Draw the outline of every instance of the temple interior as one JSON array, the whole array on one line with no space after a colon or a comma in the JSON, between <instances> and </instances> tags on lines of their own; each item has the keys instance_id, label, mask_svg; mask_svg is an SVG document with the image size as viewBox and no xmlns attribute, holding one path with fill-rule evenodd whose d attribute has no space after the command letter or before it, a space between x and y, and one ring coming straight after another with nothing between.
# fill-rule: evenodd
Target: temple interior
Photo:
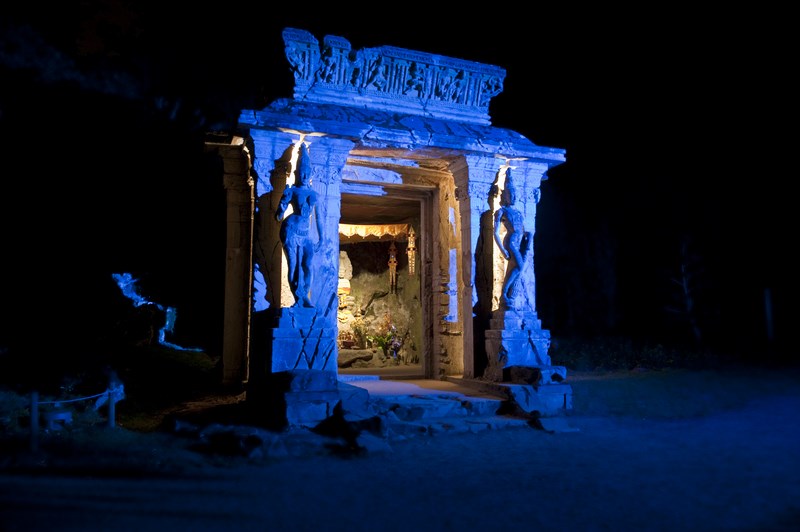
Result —
<instances>
[{"instance_id":1,"label":"temple interior","mask_svg":"<svg viewBox=\"0 0 800 532\"><path fill-rule=\"evenodd\" d=\"M338 356L339 373L406 373L410 376L422 374L422 313L420 297L420 274L417 233L419 228L420 210L419 203L412 200L379 198L355 195L348 199L343 197L342 222L339 227L340 253L339 265Z\"/></svg>"}]
</instances>

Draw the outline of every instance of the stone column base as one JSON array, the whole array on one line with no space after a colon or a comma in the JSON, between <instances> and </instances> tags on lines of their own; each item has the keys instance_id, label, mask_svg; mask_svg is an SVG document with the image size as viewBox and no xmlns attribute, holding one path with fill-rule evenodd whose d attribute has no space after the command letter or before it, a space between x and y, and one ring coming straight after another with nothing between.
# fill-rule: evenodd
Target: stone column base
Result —
<instances>
[{"instance_id":1,"label":"stone column base","mask_svg":"<svg viewBox=\"0 0 800 532\"><path fill-rule=\"evenodd\" d=\"M541 328L541 323L534 312L510 311L495 311L490 322L490 329L485 332L485 345L488 358L488 363L483 378L497 382L507 381L510 377L506 368L516 367L541 368L540 379L543 383L544 375L550 371L543 368L551 368L551 360L547 353L550 345L550 335L548 331ZM564 370L563 377L567 376Z\"/></svg>"},{"instance_id":2,"label":"stone column base","mask_svg":"<svg viewBox=\"0 0 800 532\"><path fill-rule=\"evenodd\" d=\"M341 400L336 372L317 370L291 370L271 374L255 387L248 389L246 399L260 414L266 425L274 428L301 427L312 428L334 414L334 409Z\"/></svg>"},{"instance_id":3,"label":"stone column base","mask_svg":"<svg viewBox=\"0 0 800 532\"><path fill-rule=\"evenodd\" d=\"M567 374L566 368L562 366L537 366L533 367L525 366L510 366L503 368L502 381L513 384L528 384L536 387L548 384L557 384L566 380Z\"/></svg>"},{"instance_id":4,"label":"stone column base","mask_svg":"<svg viewBox=\"0 0 800 532\"><path fill-rule=\"evenodd\" d=\"M337 349L336 340L337 330L335 326L326 326L315 308L293 307L282 309L276 320L276 327L271 330L268 340L271 344L272 362L271 367L272 373L302 369L332 371L335 377L337 370Z\"/></svg>"},{"instance_id":5,"label":"stone column base","mask_svg":"<svg viewBox=\"0 0 800 532\"><path fill-rule=\"evenodd\" d=\"M519 408L526 413L545 417L558 415L572 409L572 387L567 384L551 384L536 388L529 386L512 384L507 386L509 399Z\"/></svg>"}]
</instances>

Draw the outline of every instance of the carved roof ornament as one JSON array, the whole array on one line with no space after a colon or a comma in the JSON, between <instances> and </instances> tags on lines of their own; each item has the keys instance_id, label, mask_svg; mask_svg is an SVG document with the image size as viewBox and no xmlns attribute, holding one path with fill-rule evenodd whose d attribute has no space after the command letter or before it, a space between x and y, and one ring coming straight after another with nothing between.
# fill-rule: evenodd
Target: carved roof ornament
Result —
<instances>
[{"instance_id":1,"label":"carved roof ornament","mask_svg":"<svg viewBox=\"0 0 800 532\"><path fill-rule=\"evenodd\" d=\"M287 28L282 32L286 55L294 75L295 83L293 96L295 100L411 114L490 126L489 105L492 98L502 92L506 70L500 67L388 46L352 50L349 42L341 37L325 35L322 48L314 36L305 30Z\"/></svg>"}]
</instances>

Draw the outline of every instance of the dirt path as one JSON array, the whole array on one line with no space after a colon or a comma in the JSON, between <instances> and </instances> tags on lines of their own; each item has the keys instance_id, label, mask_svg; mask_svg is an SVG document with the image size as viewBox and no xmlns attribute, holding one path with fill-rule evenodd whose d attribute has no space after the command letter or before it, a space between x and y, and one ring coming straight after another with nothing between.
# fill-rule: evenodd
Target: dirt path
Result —
<instances>
[{"instance_id":1,"label":"dirt path","mask_svg":"<svg viewBox=\"0 0 800 532\"><path fill-rule=\"evenodd\" d=\"M576 408L566 419L573 431L551 433L525 428L417 438L393 445L391 449L357 457L312 456L265 461L207 459L182 472L141 478L5 474L0 477L0 520L4 530L164 530L427 530L796 530L800 522L800 385L797 372L741 371L724 372L664 372L573 375Z\"/></svg>"}]
</instances>

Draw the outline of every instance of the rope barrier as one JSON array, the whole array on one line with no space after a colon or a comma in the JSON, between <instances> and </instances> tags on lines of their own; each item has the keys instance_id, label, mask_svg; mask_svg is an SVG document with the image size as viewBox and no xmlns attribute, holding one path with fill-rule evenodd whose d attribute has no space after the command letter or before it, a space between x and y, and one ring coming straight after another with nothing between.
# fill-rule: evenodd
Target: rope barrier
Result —
<instances>
[{"instance_id":1,"label":"rope barrier","mask_svg":"<svg viewBox=\"0 0 800 532\"><path fill-rule=\"evenodd\" d=\"M113 429L116 425L115 418L115 403L125 398L124 386L117 381L116 385L111 386L102 393L89 396L63 400L43 401L38 400L38 391L31 392L31 403L30 446L32 451L37 451L39 444L39 405L49 404L59 408L64 404L93 399L98 399L94 406L95 410L99 409L102 405L108 403L108 427ZM66 416L63 420L68 424L71 420L71 415L65 410ZM50 424L54 422L51 416Z\"/></svg>"},{"instance_id":2,"label":"rope barrier","mask_svg":"<svg viewBox=\"0 0 800 532\"><path fill-rule=\"evenodd\" d=\"M110 390L108 390L101 393L91 396L84 397L71 399L67 400L51 401L40 401L37 403L41 405L46 404L53 404L57 405L85 400L92 399L108 394Z\"/></svg>"}]
</instances>

